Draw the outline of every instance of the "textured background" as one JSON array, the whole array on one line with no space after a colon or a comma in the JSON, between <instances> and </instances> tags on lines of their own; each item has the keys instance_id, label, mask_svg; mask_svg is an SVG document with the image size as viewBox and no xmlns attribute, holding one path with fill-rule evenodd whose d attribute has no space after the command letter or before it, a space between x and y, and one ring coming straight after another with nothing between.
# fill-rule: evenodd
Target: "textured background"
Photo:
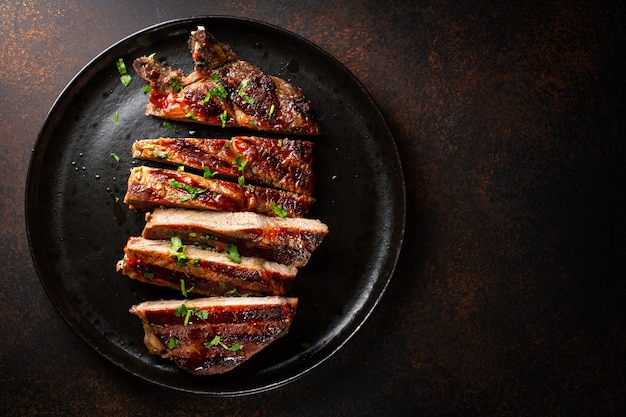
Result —
<instances>
[{"instance_id":1,"label":"textured background","mask_svg":"<svg viewBox=\"0 0 626 417\"><path fill-rule=\"evenodd\" d=\"M21 1L0 2L0 138L4 150L0 159L0 251L4 254L0 269L0 415L168 415L283 416L622 415L626 409L626 250L624 208L626 193L626 5L617 1L486 2L482 1L247 1ZM39 282L30 259L24 219L25 186L31 150L50 106L75 73L109 45L143 28L170 19L208 14L247 17L281 26L312 41L336 57L364 83L387 118L401 154L407 185L407 225L404 247L391 285L369 322L337 355L303 378L267 394L219 400L170 391L139 380L116 368L81 341L58 315Z\"/></svg>"}]
</instances>

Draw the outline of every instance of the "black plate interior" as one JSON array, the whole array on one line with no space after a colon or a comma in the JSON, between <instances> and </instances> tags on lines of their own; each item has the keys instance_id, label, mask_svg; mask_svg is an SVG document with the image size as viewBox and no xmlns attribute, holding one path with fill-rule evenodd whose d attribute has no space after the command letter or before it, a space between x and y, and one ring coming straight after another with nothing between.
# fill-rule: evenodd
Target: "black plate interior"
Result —
<instances>
[{"instance_id":1,"label":"black plate interior","mask_svg":"<svg viewBox=\"0 0 626 417\"><path fill-rule=\"evenodd\" d=\"M297 378L332 355L360 328L382 295L393 272L403 238L405 215L404 181L398 154L388 127L368 93L347 69L315 45L285 30L258 22L227 17L204 17L167 22L139 32L115 44L88 64L71 82L55 102L42 129L32 157L26 193L26 218L32 255L43 286L65 320L94 349L119 366L140 377L174 389L216 395L238 395L271 389ZM146 96L141 90L145 85L130 67L135 57L156 53L157 59L165 59L174 67L191 71L192 61L185 45L190 32L201 23L220 40L231 45L240 56L270 73L293 81L312 101L324 135L315 139L316 205L310 215L327 223L331 232L306 267L301 269L291 294L299 297L299 308L290 333L237 369L225 375L198 378L176 368L170 361L149 355L143 344L143 331L139 320L128 313L129 306L145 300L182 297L178 292L133 281L114 271L127 237L140 234L144 224L143 214L130 211L122 202L130 168L140 163L131 159L130 146L135 139L164 136L226 137L243 132L176 122L172 131L158 120L144 116ZM121 56L134 79L128 87L121 85L115 63ZM119 116L117 125L112 121L117 111Z\"/></svg>"}]
</instances>

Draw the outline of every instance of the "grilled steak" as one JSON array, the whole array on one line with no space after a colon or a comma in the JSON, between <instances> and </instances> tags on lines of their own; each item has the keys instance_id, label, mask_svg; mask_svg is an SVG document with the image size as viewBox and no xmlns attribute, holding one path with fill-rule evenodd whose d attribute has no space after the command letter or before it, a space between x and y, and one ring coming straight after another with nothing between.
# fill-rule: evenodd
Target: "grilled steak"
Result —
<instances>
[{"instance_id":1,"label":"grilled steak","mask_svg":"<svg viewBox=\"0 0 626 417\"><path fill-rule=\"evenodd\" d=\"M152 86L146 110L147 115L180 121L204 123L214 125L243 127L256 130L283 133L318 135L320 131L319 127L313 120L310 101L304 97L301 90L285 80L265 74L262 70L248 62L242 60L226 45L218 41L201 26L190 35L189 46L194 62L194 71L186 77L182 70L174 70L167 65L156 61L151 56L138 58L134 61L133 66L138 75Z\"/></svg>"},{"instance_id":2,"label":"grilled steak","mask_svg":"<svg viewBox=\"0 0 626 417\"><path fill-rule=\"evenodd\" d=\"M297 308L297 298L271 297L250 297L244 298L216 297L191 300L173 300L151 301L132 306L129 311L141 319L145 333L144 342L150 353L171 359L177 366L196 375L207 375L224 373L238 366L288 332Z\"/></svg>"},{"instance_id":3,"label":"grilled steak","mask_svg":"<svg viewBox=\"0 0 626 417\"><path fill-rule=\"evenodd\" d=\"M204 171L208 173L236 179L242 176L248 181L269 185L274 187L311 196L314 187L313 160L313 143L309 141L285 139L272 139L257 137L244 137L238 136L231 139L166 138L139 140L132 145L133 158L149 160L184 166Z\"/></svg>"},{"instance_id":4,"label":"grilled steak","mask_svg":"<svg viewBox=\"0 0 626 417\"><path fill-rule=\"evenodd\" d=\"M123 259L118 262L117 270L131 278L156 285L179 289L184 293L189 292L211 296L218 295L284 295L293 283L297 272L296 268L254 257L239 256L232 245L227 253L216 252L191 246L176 244L176 241L151 240L140 237L130 237L126 243Z\"/></svg>"},{"instance_id":5,"label":"grilled steak","mask_svg":"<svg viewBox=\"0 0 626 417\"><path fill-rule=\"evenodd\" d=\"M183 243L224 249L230 244L235 244L242 255L259 257L272 261L292 266L301 267L306 265L312 253L320 244L328 232L328 227L319 220L299 218L283 218L271 217L249 212L218 212L178 209L162 208L146 214L147 222L142 234L144 238L168 240L175 236L180 238Z\"/></svg>"},{"instance_id":6,"label":"grilled steak","mask_svg":"<svg viewBox=\"0 0 626 417\"><path fill-rule=\"evenodd\" d=\"M269 215L275 215L284 209L284 214L290 217L300 217L307 213L315 200L311 197L291 192L249 185L242 185L231 182L178 171L153 168L143 166L132 169L128 181L128 186L124 201L132 209L147 211L160 206L190 208L223 211L252 211Z\"/></svg>"}]
</instances>

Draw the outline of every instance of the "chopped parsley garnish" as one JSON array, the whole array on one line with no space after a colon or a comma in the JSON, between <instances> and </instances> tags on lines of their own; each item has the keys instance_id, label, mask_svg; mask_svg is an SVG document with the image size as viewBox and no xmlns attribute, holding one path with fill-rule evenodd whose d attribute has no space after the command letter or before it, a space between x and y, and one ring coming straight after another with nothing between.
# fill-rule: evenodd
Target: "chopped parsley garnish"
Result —
<instances>
[{"instance_id":1,"label":"chopped parsley garnish","mask_svg":"<svg viewBox=\"0 0 626 417\"><path fill-rule=\"evenodd\" d=\"M163 121L162 125L171 130L175 129L174 128L173 124L171 122L167 121Z\"/></svg>"},{"instance_id":2,"label":"chopped parsley garnish","mask_svg":"<svg viewBox=\"0 0 626 417\"><path fill-rule=\"evenodd\" d=\"M244 186L246 185L245 182L245 177L242 175L238 177L238 183L240 186Z\"/></svg>"},{"instance_id":3,"label":"chopped parsley garnish","mask_svg":"<svg viewBox=\"0 0 626 417\"><path fill-rule=\"evenodd\" d=\"M189 119L196 120L198 117L194 114L190 112L186 114L185 117Z\"/></svg>"},{"instance_id":4,"label":"chopped parsley garnish","mask_svg":"<svg viewBox=\"0 0 626 417\"><path fill-rule=\"evenodd\" d=\"M118 162L120 162L121 158L115 153L111 153L110 155Z\"/></svg>"},{"instance_id":5,"label":"chopped parsley garnish","mask_svg":"<svg viewBox=\"0 0 626 417\"><path fill-rule=\"evenodd\" d=\"M119 122L119 111L116 111L114 115L111 119L111 120L116 126Z\"/></svg>"},{"instance_id":6,"label":"chopped parsley garnish","mask_svg":"<svg viewBox=\"0 0 626 417\"><path fill-rule=\"evenodd\" d=\"M144 93L148 93L151 92L152 88L152 86L151 85L147 85L143 87L141 91Z\"/></svg>"},{"instance_id":7,"label":"chopped parsley garnish","mask_svg":"<svg viewBox=\"0 0 626 417\"><path fill-rule=\"evenodd\" d=\"M216 174L216 172L212 172L207 166L202 163L202 167L204 171L203 176L205 178L213 178Z\"/></svg>"},{"instance_id":8,"label":"chopped parsley garnish","mask_svg":"<svg viewBox=\"0 0 626 417\"><path fill-rule=\"evenodd\" d=\"M242 349L243 347L240 343L236 343L229 347L224 343L221 341L221 337L217 334L212 340L208 342L204 342L204 346L208 348L218 345L226 350L231 351L236 351Z\"/></svg>"},{"instance_id":9,"label":"chopped parsley garnish","mask_svg":"<svg viewBox=\"0 0 626 417\"><path fill-rule=\"evenodd\" d=\"M173 337L170 337L167 342L167 346L169 349L173 349L174 348L179 344L180 344L180 340L177 339Z\"/></svg>"},{"instance_id":10,"label":"chopped parsley garnish","mask_svg":"<svg viewBox=\"0 0 626 417\"><path fill-rule=\"evenodd\" d=\"M201 189L185 184L181 183L174 179L170 180L170 185L175 188L183 189L189 193L189 195L184 197L180 200L181 202L190 200L207 191L207 189Z\"/></svg>"},{"instance_id":11,"label":"chopped parsley garnish","mask_svg":"<svg viewBox=\"0 0 626 417\"><path fill-rule=\"evenodd\" d=\"M244 89L250 84L251 80L247 78L243 80L242 81L238 87L238 93L241 98L248 104L252 104L254 103L254 99L247 94Z\"/></svg>"},{"instance_id":12,"label":"chopped parsley garnish","mask_svg":"<svg viewBox=\"0 0 626 417\"><path fill-rule=\"evenodd\" d=\"M206 66L206 62L200 61L194 61L194 66L198 67L202 67Z\"/></svg>"},{"instance_id":13,"label":"chopped parsley garnish","mask_svg":"<svg viewBox=\"0 0 626 417\"><path fill-rule=\"evenodd\" d=\"M242 263L241 262L241 259L237 246L233 244L229 244L227 248L228 252L226 255L230 260L238 264Z\"/></svg>"},{"instance_id":14,"label":"chopped parsley garnish","mask_svg":"<svg viewBox=\"0 0 626 417\"><path fill-rule=\"evenodd\" d=\"M236 166L239 171L243 171L245 168L248 162L247 160L243 159L241 154L237 153L235 161L234 160L232 164Z\"/></svg>"},{"instance_id":15,"label":"chopped parsley garnish","mask_svg":"<svg viewBox=\"0 0 626 417\"><path fill-rule=\"evenodd\" d=\"M188 290L186 287L186 283L184 279L180 279L180 284L181 292L184 297L188 297L189 293L191 293L195 287L195 285L191 285L191 286Z\"/></svg>"},{"instance_id":16,"label":"chopped parsley garnish","mask_svg":"<svg viewBox=\"0 0 626 417\"><path fill-rule=\"evenodd\" d=\"M218 82L215 86L210 89L208 93L203 100L204 103L207 103L211 98L212 97L216 97L221 100L220 101L228 96L228 94L226 90L222 84Z\"/></svg>"},{"instance_id":17,"label":"chopped parsley garnish","mask_svg":"<svg viewBox=\"0 0 626 417\"><path fill-rule=\"evenodd\" d=\"M123 58L119 58L116 62L116 66L118 71L120 75L120 80L122 84L126 87L131 83L132 79L128 72L124 62Z\"/></svg>"},{"instance_id":18,"label":"chopped parsley garnish","mask_svg":"<svg viewBox=\"0 0 626 417\"><path fill-rule=\"evenodd\" d=\"M288 213L288 211L281 205L277 204L273 202L269 202L272 210L278 217L283 218L287 217Z\"/></svg>"},{"instance_id":19,"label":"chopped parsley garnish","mask_svg":"<svg viewBox=\"0 0 626 417\"><path fill-rule=\"evenodd\" d=\"M155 156L159 159L167 159L169 156L167 152L160 152L153 155Z\"/></svg>"},{"instance_id":20,"label":"chopped parsley garnish","mask_svg":"<svg viewBox=\"0 0 626 417\"><path fill-rule=\"evenodd\" d=\"M175 92L177 92L177 93L181 91L181 87L178 78L174 77L170 77L169 82Z\"/></svg>"},{"instance_id":21,"label":"chopped parsley garnish","mask_svg":"<svg viewBox=\"0 0 626 417\"><path fill-rule=\"evenodd\" d=\"M278 139L278 147L282 147L283 143L283 139L281 138L282 139Z\"/></svg>"},{"instance_id":22,"label":"chopped parsley garnish","mask_svg":"<svg viewBox=\"0 0 626 417\"><path fill-rule=\"evenodd\" d=\"M186 265L188 261L188 257L186 254L186 246L182 244L181 239L175 236L171 238L171 251L170 255L176 262L178 266L182 266Z\"/></svg>"},{"instance_id":23,"label":"chopped parsley garnish","mask_svg":"<svg viewBox=\"0 0 626 417\"><path fill-rule=\"evenodd\" d=\"M228 114L226 110L224 110L224 112L219 115L218 118L221 122L221 127L224 128L228 119Z\"/></svg>"},{"instance_id":24,"label":"chopped parsley garnish","mask_svg":"<svg viewBox=\"0 0 626 417\"><path fill-rule=\"evenodd\" d=\"M152 281L154 278L154 273L150 272L143 272L143 276L150 281Z\"/></svg>"},{"instance_id":25,"label":"chopped parsley garnish","mask_svg":"<svg viewBox=\"0 0 626 417\"><path fill-rule=\"evenodd\" d=\"M217 82L219 79L219 74L217 73L213 73L212 72L211 77L212 80Z\"/></svg>"},{"instance_id":26,"label":"chopped parsley garnish","mask_svg":"<svg viewBox=\"0 0 626 417\"><path fill-rule=\"evenodd\" d=\"M208 310L200 310L198 311L192 308L188 308L183 302L174 312L174 317L184 317L184 324L187 325L192 315L193 315L205 321L208 317Z\"/></svg>"},{"instance_id":27,"label":"chopped parsley garnish","mask_svg":"<svg viewBox=\"0 0 626 417\"><path fill-rule=\"evenodd\" d=\"M275 109L275 107L273 103L270 107L269 113L268 115L268 119L271 119L274 113Z\"/></svg>"}]
</instances>

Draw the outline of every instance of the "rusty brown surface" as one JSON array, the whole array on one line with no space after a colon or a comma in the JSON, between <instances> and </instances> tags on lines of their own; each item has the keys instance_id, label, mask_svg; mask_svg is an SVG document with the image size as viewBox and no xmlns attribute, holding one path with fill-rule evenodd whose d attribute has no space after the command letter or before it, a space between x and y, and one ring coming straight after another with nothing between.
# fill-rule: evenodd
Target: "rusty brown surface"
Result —
<instances>
[{"instance_id":1,"label":"rusty brown surface","mask_svg":"<svg viewBox=\"0 0 626 417\"><path fill-rule=\"evenodd\" d=\"M0 243L4 256L0 268L0 415L199 415L250 416L621 415L626 409L626 248L624 210L626 191L626 10L623 3L606 1L493 2L401 1L373 2L327 1L286 2L280 1L163 2L141 1L22 1L0 3L0 136L3 146L0 182ZM31 151L49 108L73 75L109 45L138 30L162 21L201 14L226 14L257 19L289 29L318 44L342 62L364 83L387 118L401 154L407 186L407 227L404 247L391 285L371 319L350 343L317 370L282 388L264 394L232 399L214 399L178 393L143 382L108 363L75 335L57 313L40 284L30 257L24 219L25 185Z\"/></svg>"}]
</instances>

